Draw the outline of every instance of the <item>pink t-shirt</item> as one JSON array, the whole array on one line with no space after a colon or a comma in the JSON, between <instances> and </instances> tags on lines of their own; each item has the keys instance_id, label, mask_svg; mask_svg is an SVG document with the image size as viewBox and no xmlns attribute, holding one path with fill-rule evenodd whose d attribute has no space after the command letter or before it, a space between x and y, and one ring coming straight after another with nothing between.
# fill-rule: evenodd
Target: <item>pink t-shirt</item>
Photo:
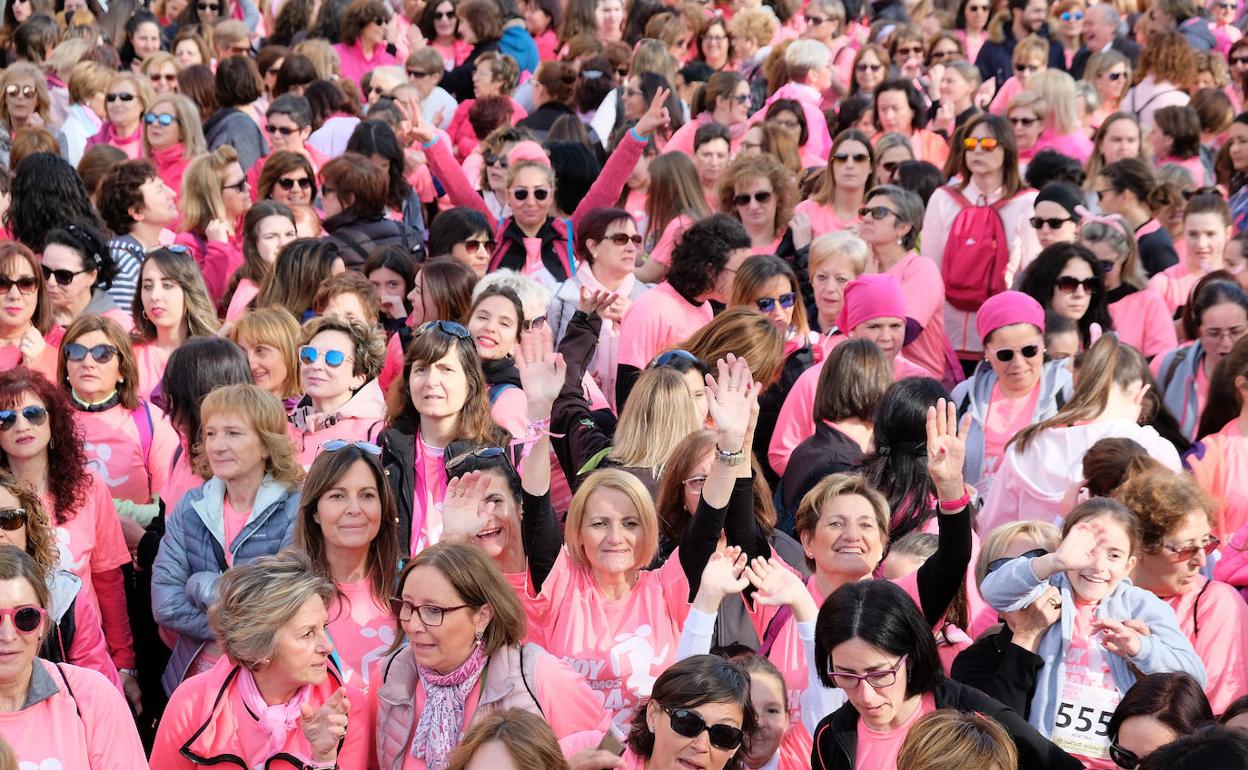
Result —
<instances>
[{"instance_id":1,"label":"pink t-shirt","mask_svg":"<svg viewBox=\"0 0 1248 770\"><path fill-rule=\"evenodd\" d=\"M236 510L230 502L227 494L223 500L224 551L227 564L232 566L233 553L231 547L237 537L245 527L251 515L251 510L241 511Z\"/></svg>"},{"instance_id":2,"label":"pink t-shirt","mask_svg":"<svg viewBox=\"0 0 1248 770\"><path fill-rule=\"evenodd\" d=\"M333 46L340 59L340 76L345 79L352 80L358 85L365 74L380 67L389 66L403 66L404 63L388 53L384 46L379 46L375 48L371 59L366 58L362 46L362 40L358 40L354 45L349 45L344 42Z\"/></svg>"},{"instance_id":3,"label":"pink t-shirt","mask_svg":"<svg viewBox=\"0 0 1248 770\"><path fill-rule=\"evenodd\" d=\"M688 600L689 585L676 552L657 570L642 570L630 594L616 601L602 595L589 568L574 564L565 547L561 552L539 595L525 597L526 613L529 619L529 639L563 659L586 678L617 726L625 730L637 703L648 696L657 677L676 660L677 645L690 607Z\"/></svg>"},{"instance_id":4,"label":"pink t-shirt","mask_svg":"<svg viewBox=\"0 0 1248 770\"><path fill-rule=\"evenodd\" d=\"M1224 541L1248 523L1248 437L1243 434L1237 419L1230 422L1218 433L1207 436L1201 441L1202 448L1187 457L1190 469L1200 487L1220 501L1220 507L1214 516L1213 533Z\"/></svg>"},{"instance_id":5,"label":"pink t-shirt","mask_svg":"<svg viewBox=\"0 0 1248 770\"><path fill-rule=\"evenodd\" d=\"M1076 608L1073 632L1065 651L1065 676L1059 686L1059 714L1064 710L1077 714L1084 705L1092 707L1091 725L1098 726L1099 712L1104 713L1110 703L1117 704L1122 695L1112 675L1108 661L1109 652L1103 649L1091 625L1097 616L1099 605L1075 598ZM1085 767L1100 770L1111 770L1116 766L1108 757L1109 740L1107 736L1097 736L1098 730L1083 730L1071 740L1065 739L1061 731L1061 717L1051 727L1051 739L1059 746L1083 762ZM1067 702L1075 708L1062 709ZM1112 715L1114 708L1108 707L1108 714Z\"/></svg>"},{"instance_id":6,"label":"pink t-shirt","mask_svg":"<svg viewBox=\"0 0 1248 770\"><path fill-rule=\"evenodd\" d=\"M171 516L182 497L189 490L200 487L204 484L204 479L197 475L192 468L190 460L190 453L185 448L180 452L176 452L177 460L172 466L167 483L161 491L161 498L166 504L166 513Z\"/></svg>"},{"instance_id":7,"label":"pink t-shirt","mask_svg":"<svg viewBox=\"0 0 1248 770\"><path fill-rule=\"evenodd\" d=\"M1002 458L1007 444L1016 434L1031 423L1041 388L1038 381L1029 394L1020 398L1007 398L1002 392L999 384L993 386L987 415L983 425L984 445L983 478L987 478L995 474L996 469Z\"/></svg>"},{"instance_id":8,"label":"pink t-shirt","mask_svg":"<svg viewBox=\"0 0 1248 770\"><path fill-rule=\"evenodd\" d=\"M444 448L430 447L417 435L415 442L414 467L416 480L413 498L414 504L410 542L413 556L426 547L439 541L442 529L441 506L446 494L447 478L444 462Z\"/></svg>"},{"instance_id":9,"label":"pink t-shirt","mask_svg":"<svg viewBox=\"0 0 1248 770\"><path fill-rule=\"evenodd\" d=\"M44 668L59 689L55 695L21 711L0 713L0 734L13 749L23 770L146 770L148 763L128 706L120 692L100 673L68 664L56 665L38 658L32 664ZM66 679L73 694L72 698L65 690Z\"/></svg>"},{"instance_id":10,"label":"pink t-shirt","mask_svg":"<svg viewBox=\"0 0 1248 770\"><path fill-rule=\"evenodd\" d=\"M884 272L897 278L904 298L907 315L917 321L923 328L921 334L903 349L906 358L924 368L932 376L938 379L942 378L953 355L946 337L943 309L945 298L944 286L940 270L933 259L911 253Z\"/></svg>"},{"instance_id":11,"label":"pink t-shirt","mask_svg":"<svg viewBox=\"0 0 1248 770\"><path fill-rule=\"evenodd\" d=\"M1147 358L1153 358L1177 347L1178 343L1176 331L1171 312L1160 294L1146 290L1133 292L1107 306L1115 329L1121 341L1136 348Z\"/></svg>"},{"instance_id":12,"label":"pink t-shirt","mask_svg":"<svg viewBox=\"0 0 1248 770\"><path fill-rule=\"evenodd\" d=\"M507 430L515 437L522 437L527 433L528 419L528 410L527 401L523 390L518 387L508 387L501 391L491 407L491 415L495 423Z\"/></svg>"},{"instance_id":13,"label":"pink t-shirt","mask_svg":"<svg viewBox=\"0 0 1248 770\"><path fill-rule=\"evenodd\" d=\"M120 405L100 412L74 411L75 422L82 428L87 467L106 485L111 496L141 504L148 503L165 489L173 456L178 446L178 437L159 408L149 403L131 411ZM151 444L145 451L138 423L143 420L145 428L150 413L151 423Z\"/></svg>"},{"instance_id":14,"label":"pink t-shirt","mask_svg":"<svg viewBox=\"0 0 1248 770\"><path fill-rule=\"evenodd\" d=\"M1195 650L1205 665L1208 677L1205 693L1215 714L1222 714L1234 700L1248 691L1248 605L1234 588L1225 583L1208 580L1198 573L1191 580L1186 593L1165 597L1165 601L1174 609L1180 628L1192 643Z\"/></svg>"},{"instance_id":15,"label":"pink t-shirt","mask_svg":"<svg viewBox=\"0 0 1248 770\"><path fill-rule=\"evenodd\" d=\"M1184 262L1180 262L1149 278L1148 289L1161 297L1165 304L1167 311L1172 315L1177 308L1187 303L1189 294L1199 280L1203 277L1203 273L1190 271Z\"/></svg>"},{"instance_id":16,"label":"pink t-shirt","mask_svg":"<svg viewBox=\"0 0 1248 770\"><path fill-rule=\"evenodd\" d=\"M909 731L921 717L936 710L934 696L929 692L921 695L919 706L904 722L893 729L885 732L879 732L869 728L861 718L857 721L857 745L854 766L863 770L896 770L897 756Z\"/></svg>"},{"instance_id":17,"label":"pink t-shirt","mask_svg":"<svg viewBox=\"0 0 1248 770\"><path fill-rule=\"evenodd\" d=\"M682 214L671 220L664 228L654 248L650 254L650 258L658 263L670 266L672 251L682 238L685 231L694 224L694 219Z\"/></svg>"},{"instance_id":18,"label":"pink t-shirt","mask_svg":"<svg viewBox=\"0 0 1248 770\"><path fill-rule=\"evenodd\" d=\"M56 525L56 538L61 568L69 570L83 581L83 593L98 609L99 603L94 590L92 574L106 572L130 563L130 554L124 539L119 519L107 487L92 474L90 478L90 487L83 505L69 521ZM51 499L46 496L41 500L48 511L54 510Z\"/></svg>"},{"instance_id":19,"label":"pink t-shirt","mask_svg":"<svg viewBox=\"0 0 1248 770\"><path fill-rule=\"evenodd\" d=\"M164 349L153 343L136 343L133 348L139 375L139 398L150 400L153 392L160 384L170 356L171 352Z\"/></svg>"},{"instance_id":20,"label":"pink t-shirt","mask_svg":"<svg viewBox=\"0 0 1248 770\"><path fill-rule=\"evenodd\" d=\"M375 728L378 709L376 694L382 680L378 668L395 637L394 619L389 610L374 598L370 579L352 583L336 583L341 594L329 609L329 632L335 646L345 686L358 694L368 705L368 726L370 767L375 766Z\"/></svg>"},{"instance_id":21,"label":"pink t-shirt","mask_svg":"<svg viewBox=\"0 0 1248 770\"><path fill-rule=\"evenodd\" d=\"M684 340L713 319L713 312L709 302L694 306L682 297L665 281L647 291L631 304L622 321L618 364L643 369L651 359L665 349Z\"/></svg>"},{"instance_id":22,"label":"pink t-shirt","mask_svg":"<svg viewBox=\"0 0 1248 770\"><path fill-rule=\"evenodd\" d=\"M861 219L855 216L847 220L840 219L833 206L818 203L812 199L808 198L800 202L795 208L795 213L805 213L810 220L813 238L817 238L825 234L850 229L855 230Z\"/></svg>"}]
</instances>

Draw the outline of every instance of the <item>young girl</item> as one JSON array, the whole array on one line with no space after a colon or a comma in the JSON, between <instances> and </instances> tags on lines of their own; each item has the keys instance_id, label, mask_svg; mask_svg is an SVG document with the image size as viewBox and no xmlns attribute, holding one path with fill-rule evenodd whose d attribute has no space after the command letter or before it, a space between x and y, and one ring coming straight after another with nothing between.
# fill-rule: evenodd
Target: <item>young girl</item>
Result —
<instances>
[{"instance_id":1,"label":"young girl","mask_svg":"<svg viewBox=\"0 0 1248 770\"><path fill-rule=\"evenodd\" d=\"M1031 559L1017 558L987 577L982 584L983 597L998 611L1015 611L1030 605L1052 584L1062 595L1046 600L1060 603L1061 619L1042 636L1037 653L1044 661L1031 702L1029 722L1058 746L1093 767L1110 767L1108 723L1123 694L1135 683L1137 673L1186 672L1205 685L1205 668L1176 621L1173 610L1151 593L1124 581L1136 564L1141 535L1138 520L1125 506L1107 498L1094 498L1076 507L1066 520L1061 544L1055 552Z\"/></svg>"}]
</instances>

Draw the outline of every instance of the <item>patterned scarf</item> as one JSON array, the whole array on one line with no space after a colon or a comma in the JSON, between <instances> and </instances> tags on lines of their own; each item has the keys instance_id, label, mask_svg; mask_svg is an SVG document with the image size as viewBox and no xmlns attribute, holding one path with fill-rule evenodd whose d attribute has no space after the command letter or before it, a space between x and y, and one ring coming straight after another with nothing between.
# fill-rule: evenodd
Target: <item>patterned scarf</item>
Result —
<instances>
[{"instance_id":1,"label":"patterned scarf","mask_svg":"<svg viewBox=\"0 0 1248 770\"><path fill-rule=\"evenodd\" d=\"M462 731L467 695L479 679L487 661L483 645L478 644L469 658L457 670L443 676L429 668L418 665L418 674L427 694L424 708L420 716L412 743L412 757L425 759L428 770L445 770L450 754L457 744Z\"/></svg>"}]
</instances>

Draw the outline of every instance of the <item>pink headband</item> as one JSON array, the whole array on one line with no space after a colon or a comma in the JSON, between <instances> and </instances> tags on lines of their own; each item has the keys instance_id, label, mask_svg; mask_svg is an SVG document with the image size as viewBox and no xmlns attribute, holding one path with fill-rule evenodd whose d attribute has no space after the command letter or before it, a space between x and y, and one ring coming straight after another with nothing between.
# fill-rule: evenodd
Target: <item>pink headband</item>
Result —
<instances>
[{"instance_id":1,"label":"pink headband","mask_svg":"<svg viewBox=\"0 0 1248 770\"><path fill-rule=\"evenodd\" d=\"M1096 223L1105 225L1117 231L1125 237L1127 233L1125 221L1119 214L1098 215L1094 214L1084 206L1076 206L1075 211L1081 218L1081 230L1089 224Z\"/></svg>"}]
</instances>

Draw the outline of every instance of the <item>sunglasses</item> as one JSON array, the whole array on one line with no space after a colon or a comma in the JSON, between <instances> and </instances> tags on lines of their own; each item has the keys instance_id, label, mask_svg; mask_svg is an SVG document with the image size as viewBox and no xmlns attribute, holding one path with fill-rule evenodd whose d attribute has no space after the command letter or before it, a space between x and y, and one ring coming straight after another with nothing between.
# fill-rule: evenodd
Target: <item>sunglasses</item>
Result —
<instances>
[{"instance_id":1,"label":"sunglasses","mask_svg":"<svg viewBox=\"0 0 1248 770\"><path fill-rule=\"evenodd\" d=\"M806 24L809 26L818 26L823 24L827 19L823 17L807 15L805 17Z\"/></svg>"},{"instance_id":2,"label":"sunglasses","mask_svg":"<svg viewBox=\"0 0 1248 770\"><path fill-rule=\"evenodd\" d=\"M1040 118L1036 118L1009 118L1010 122L1016 127L1029 128L1038 122Z\"/></svg>"},{"instance_id":3,"label":"sunglasses","mask_svg":"<svg viewBox=\"0 0 1248 770\"><path fill-rule=\"evenodd\" d=\"M700 361L698 358L688 351L681 349L674 349L665 352L653 360L648 368L661 368L682 363L693 365L697 365Z\"/></svg>"},{"instance_id":4,"label":"sunglasses","mask_svg":"<svg viewBox=\"0 0 1248 770\"><path fill-rule=\"evenodd\" d=\"M299 348L299 358L305 364L313 364L323 355L324 363L331 368L336 368L342 365L346 361L347 356L344 352L337 350L328 350L323 353L313 346L307 345Z\"/></svg>"},{"instance_id":5,"label":"sunglasses","mask_svg":"<svg viewBox=\"0 0 1248 770\"><path fill-rule=\"evenodd\" d=\"M8 294L15 285L18 289L20 294L28 295L34 292L38 285L36 277L31 276L25 276L17 279L13 279L8 277L0 277L0 294Z\"/></svg>"},{"instance_id":6,"label":"sunglasses","mask_svg":"<svg viewBox=\"0 0 1248 770\"><path fill-rule=\"evenodd\" d=\"M529 198L530 188L516 188L512 190L512 194L515 199L522 202ZM551 192L545 188L535 188L531 191L535 200L540 201L546 201Z\"/></svg>"},{"instance_id":7,"label":"sunglasses","mask_svg":"<svg viewBox=\"0 0 1248 770\"><path fill-rule=\"evenodd\" d=\"M0 609L0 625L5 617L9 618L19 633L26 634L32 634L39 630L46 618L46 609L33 605L25 605L17 607Z\"/></svg>"},{"instance_id":8,"label":"sunglasses","mask_svg":"<svg viewBox=\"0 0 1248 770\"><path fill-rule=\"evenodd\" d=\"M96 363L103 364L112 360L120 352L116 346L105 344L96 345L89 348L79 343L70 343L64 347L67 360L75 362L84 361L88 353Z\"/></svg>"},{"instance_id":9,"label":"sunglasses","mask_svg":"<svg viewBox=\"0 0 1248 770\"><path fill-rule=\"evenodd\" d=\"M377 445L366 441L349 441L342 439L334 439L321 444L322 451L335 452L343 449L349 446L352 446L374 456L380 456L382 452L381 448Z\"/></svg>"},{"instance_id":10,"label":"sunglasses","mask_svg":"<svg viewBox=\"0 0 1248 770\"><path fill-rule=\"evenodd\" d=\"M486 253L492 253L497 243L491 239L474 239L472 240L466 240L462 242L465 252L470 255L477 253L479 249L484 249Z\"/></svg>"},{"instance_id":11,"label":"sunglasses","mask_svg":"<svg viewBox=\"0 0 1248 770\"><path fill-rule=\"evenodd\" d=\"M931 52L930 59L934 62L939 62L951 57L955 57L960 55L960 51L956 50L938 50Z\"/></svg>"},{"instance_id":12,"label":"sunglasses","mask_svg":"<svg viewBox=\"0 0 1248 770\"><path fill-rule=\"evenodd\" d=\"M1130 751L1121 747L1116 743L1111 743L1109 750L1110 756L1117 766L1126 770L1133 770L1139 766L1141 760L1137 755Z\"/></svg>"},{"instance_id":13,"label":"sunglasses","mask_svg":"<svg viewBox=\"0 0 1248 770\"><path fill-rule=\"evenodd\" d=\"M865 163L869 161L869 155L865 153L837 153L833 155L833 160L837 163L845 164L851 161L856 164Z\"/></svg>"},{"instance_id":14,"label":"sunglasses","mask_svg":"<svg viewBox=\"0 0 1248 770\"><path fill-rule=\"evenodd\" d=\"M1126 72L1110 72L1106 73L1107 77L1112 81L1116 81L1126 77Z\"/></svg>"},{"instance_id":15,"label":"sunglasses","mask_svg":"<svg viewBox=\"0 0 1248 770\"><path fill-rule=\"evenodd\" d=\"M1102 260L1099 263L1103 273L1107 275L1115 268L1117 264L1116 261Z\"/></svg>"},{"instance_id":16,"label":"sunglasses","mask_svg":"<svg viewBox=\"0 0 1248 770\"><path fill-rule=\"evenodd\" d=\"M873 64L861 63L855 66L858 72L876 72L883 69L883 64Z\"/></svg>"},{"instance_id":17,"label":"sunglasses","mask_svg":"<svg viewBox=\"0 0 1248 770\"><path fill-rule=\"evenodd\" d=\"M1248 66L1248 56L1238 56L1230 58L1230 64L1237 66Z\"/></svg>"},{"instance_id":18,"label":"sunglasses","mask_svg":"<svg viewBox=\"0 0 1248 770\"><path fill-rule=\"evenodd\" d=\"M712 745L722 750L732 750L740 746L744 736L743 731L739 728L724 724L708 725L702 717L694 711L687 709L668 709L663 709L669 716L670 727L676 734L686 738L695 738L706 732Z\"/></svg>"},{"instance_id":19,"label":"sunglasses","mask_svg":"<svg viewBox=\"0 0 1248 770\"><path fill-rule=\"evenodd\" d=\"M1099 286L1101 282L1099 278L1093 277L1080 280L1072 276L1059 276L1055 284L1058 290L1066 294L1073 294L1078 288L1082 286L1087 294L1091 294Z\"/></svg>"},{"instance_id":20,"label":"sunglasses","mask_svg":"<svg viewBox=\"0 0 1248 770\"><path fill-rule=\"evenodd\" d=\"M279 134L283 136L290 136L298 133L300 129L287 126L277 126L270 124L266 126L266 131L270 134Z\"/></svg>"},{"instance_id":21,"label":"sunglasses","mask_svg":"<svg viewBox=\"0 0 1248 770\"><path fill-rule=\"evenodd\" d=\"M1198 195L1210 194L1221 195L1221 192L1215 187L1202 187L1190 190L1183 190L1181 194L1186 201Z\"/></svg>"},{"instance_id":22,"label":"sunglasses","mask_svg":"<svg viewBox=\"0 0 1248 770\"><path fill-rule=\"evenodd\" d=\"M1199 552L1203 551L1206 556L1214 554L1220 544L1220 540L1214 536L1210 536L1208 539L1201 543L1180 548L1166 544L1161 544L1161 549L1166 551L1175 562L1189 561Z\"/></svg>"},{"instance_id":23,"label":"sunglasses","mask_svg":"<svg viewBox=\"0 0 1248 770\"><path fill-rule=\"evenodd\" d=\"M884 206L875 206L873 207L863 207L858 210L858 215L860 219L865 219L869 217L876 221L881 221L891 215L896 216L896 212Z\"/></svg>"},{"instance_id":24,"label":"sunglasses","mask_svg":"<svg viewBox=\"0 0 1248 770\"><path fill-rule=\"evenodd\" d=\"M389 18L377 17L371 22L381 26L386 26L389 22Z\"/></svg>"},{"instance_id":25,"label":"sunglasses","mask_svg":"<svg viewBox=\"0 0 1248 770\"><path fill-rule=\"evenodd\" d=\"M107 102L112 103L117 101L128 102L133 101L136 97L136 95L128 92L121 92L117 93L113 93L107 94L106 99Z\"/></svg>"},{"instance_id":26,"label":"sunglasses","mask_svg":"<svg viewBox=\"0 0 1248 770\"><path fill-rule=\"evenodd\" d=\"M896 51L896 57L905 58L913 56L922 56L924 52L921 47L909 47L905 48L898 48Z\"/></svg>"},{"instance_id":27,"label":"sunglasses","mask_svg":"<svg viewBox=\"0 0 1248 770\"><path fill-rule=\"evenodd\" d=\"M987 574L994 572L1007 564L1015 558L1023 558L1032 559L1045 555L1049 552L1044 549L1032 549L1016 557L999 558L990 561L987 567Z\"/></svg>"},{"instance_id":28,"label":"sunglasses","mask_svg":"<svg viewBox=\"0 0 1248 770\"><path fill-rule=\"evenodd\" d=\"M444 333L462 340L468 340L472 338L471 332L463 325L453 321L436 320L427 322L421 325L418 329L418 333L424 333L435 329Z\"/></svg>"},{"instance_id":29,"label":"sunglasses","mask_svg":"<svg viewBox=\"0 0 1248 770\"><path fill-rule=\"evenodd\" d=\"M144 119L145 123L150 126L158 123L161 127L168 127L177 122L177 117L170 114L157 114L149 112L145 114Z\"/></svg>"},{"instance_id":30,"label":"sunglasses","mask_svg":"<svg viewBox=\"0 0 1248 770\"><path fill-rule=\"evenodd\" d=\"M27 423L33 426L40 426L46 421L48 414L45 407L37 405L30 405L18 410L0 410L0 432L8 432L16 423L17 416L20 414Z\"/></svg>"},{"instance_id":31,"label":"sunglasses","mask_svg":"<svg viewBox=\"0 0 1248 770\"><path fill-rule=\"evenodd\" d=\"M1014 67L1015 72L1019 73L1028 72L1034 73L1039 71L1040 67L1039 65L1029 64L1016 64Z\"/></svg>"},{"instance_id":32,"label":"sunglasses","mask_svg":"<svg viewBox=\"0 0 1248 770\"><path fill-rule=\"evenodd\" d=\"M623 247L631 243L635 246L640 247L643 242L643 238L639 235L635 234L631 235L624 233L616 233L609 236L605 236L603 240L607 240L617 246Z\"/></svg>"},{"instance_id":33,"label":"sunglasses","mask_svg":"<svg viewBox=\"0 0 1248 770\"><path fill-rule=\"evenodd\" d=\"M200 2L197 6L199 10L217 12L221 10L221 4L217 3L210 3Z\"/></svg>"},{"instance_id":34,"label":"sunglasses","mask_svg":"<svg viewBox=\"0 0 1248 770\"><path fill-rule=\"evenodd\" d=\"M1033 229L1039 230L1046 225L1051 230L1059 230L1065 223L1074 221L1073 218L1052 218L1032 217L1029 221Z\"/></svg>"},{"instance_id":35,"label":"sunglasses","mask_svg":"<svg viewBox=\"0 0 1248 770\"><path fill-rule=\"evenodd\" d=\"M15 96L20 95L26 98L32 98L36 95L37 91L34 86L19 86L15 84L11 84L6 87L5 92L8 96Z\"/></svg>"},{"instance_id":36,"label":"sunglasses","mask_svg":"<svg viewBox=\"0 0 1248 770\"><path fill-rule=\"evenodd\" d=\"M1017 349L1007 348L996 349L993 353L997 360L1003 363L1010 363L1014 358L1016 353L1021 354L1024 359L1031 359L1037 356L1041 350L1038 344L1029 344L1021 347Z\"/></svg>"},{"instance_id":37,"label":"sunglasses","mask_svg":"<svg viewBox=\"0 0 1248 770\"><path fill-rule=\"evenodd\" d=\"M67 286L71 284L76 276L88 272L86 269L77 271L73 271L66 269L52 269L46 266L41 266L46 280L52 281L61 286Z\"/></svg>"},{"instance_id":38,"label":"sunglasses","mask_svg":"<svg viewBox=\"0 0 1248 770\"><path fill-rule=\"evenodd\" d=\"M888 161L880 164L881 168L890 175L894 173L900 165L900 161Z\"/></svg>"},{"instance_id":39,"label":"sunglasses","mask_svg":"<svg viewBox=\"0 0 1248 770\"><path fill-rule=\"evenodd\" d=\"M771 200L773 193L770 191L758 191L752 195L748 194L739 194L734 196L733 203L738 207L748 206L752 200L760 204L765 204Z\"/></svg>"},{"instance_id":40,"label":"sunglasses","mask_svg":"<svg viewBox=\"0 0 1248 770\"><path fill-rule=\"evenodd\" d=\"M236 183L222 186L222 190L234 190L242 194L246 189L248 184L246 177L245 177Z\"/></svg>"},{"instance_id":41,"label":"sunglasses","mask_svg":"<svg viewBox=\"0 0 1248 770\"><path fill-rule=\"evenodd\" d=\"M977 138L973 137L968 137L963 139L963 146L966 151L974 151L977 147L986 152L991 152L998 148L999 142L996 138L992 137Z\"/></svg>"},{"instance_id":42,"label":"sunglasses","mask_svg":"<svg viewBox=\"0 0 1248 770\"><path fill-rule=\"evenodd\" d=\"M432 72L428 72L417 70L407 70L407 73L410 78L416 78L418 79L428 77L436 73Z\"/></svg>"},{"instance_id":43,"label":"sunglasses","mask_svg":"<svg viewBox=\"0 0 1248 770\"><path fill-rule=\"evenodd\" d=\"M778 298L768 297L759 298L755 300L755 304L759 311L763 313L769 313L773 311L778 303L782 309L788 310L792 308L795 302L795 292L789 292L780 295Z\"/></svg>"},{"instance_id":44,"label":"sunglasses","mask_svg":"<svg viewBox=\"0 0 1248 770\"><path fill-rule=\"evenodd\" d=\"M312 180L307 177L303 177L296 179L281 178L275 182L284 190L289 191L293 190L296 185L304 190L310 190L312 186Z\"/></svg>"},{"instance_id":45,"label":"sunglasses","mask_svg":"<svg viewBox=\"0 0 1248 770\"><path fill-rule=\"evenodd\" d=\"M522 328L525 330L539 330L545 327L547 318L544 314L522 322Z\"/></svg>"},{"instance_id":46,"label":"sunglasses","mask_svg":"<svg viewBox=\"0 0 1248 770\"><path fill-rule=\"evenodd\" d=\"M504 456L506 452L503 448L496 446L482 446L453 457L445 463L445 470L450 471L462 465L471 458L484 459L491 459Z\"/></svg>"},{"instance_id":47,"label":"sunglasses","mask_svg":"<svg viewBox=\"0 0 1248 770\"><path fill-rule=\"evenodd\" d=\"M978 13L986 12L990 9L988 5L969 5L965 8L967 12Z\"/></svg>"},{"instance_id":48,"label":"sunglasses","mask_svg":"<svg viewBox=\"0 0 1248 770\"><path fill-rule=\"evenodd\" d=\"M153 74L148 77L153 83L157 83L163 81L170 83L177 83L177 75L166 73L164 74Z\"/></svg>"},{"instance_id":49,"label":"sunglasses","mask_svg":"<svg viewBox=\"0 0 1248 770\"><path fill-rule=\"evenodd\" d=\"M497 166L503 169L507 169L509 165L507 157L489 152L486 152L483 156L483 162L488 166Z\"/></svg>"},{"instance_id":50,"label":"sunglasses","mask_svg":"<svg viewBox=\"0 0 1248 770\"><path fill-rule=\"evenodd\" d=\"M6 508L0 509L0 530L9 531L15 531L20 529L26 525L28 520L28 512L23 508Z\"/></svg>"},{"instance_id":51,"label":"sunglasses","mask_svg":"<svg viewBox=\"0 0 1248 770\"><path fill-rule=\"evenodd\" d=\"M440 20L452 19L455 18L455 11L434 11L434 18Z\"/></svg>"},{"instance_id":52,"label":"sunglasses","mask_svg":"<svg viewBox=\"0 0 1248 770\"><path fill-rule=\"evenodd\" d=\"M1083 20L1085 15L1082 11L1076 11L1072 12L1068 11L1069 12L1063 12L1059 17L1061 21L1066 22Z\"/></svg>"}]
</instances>

